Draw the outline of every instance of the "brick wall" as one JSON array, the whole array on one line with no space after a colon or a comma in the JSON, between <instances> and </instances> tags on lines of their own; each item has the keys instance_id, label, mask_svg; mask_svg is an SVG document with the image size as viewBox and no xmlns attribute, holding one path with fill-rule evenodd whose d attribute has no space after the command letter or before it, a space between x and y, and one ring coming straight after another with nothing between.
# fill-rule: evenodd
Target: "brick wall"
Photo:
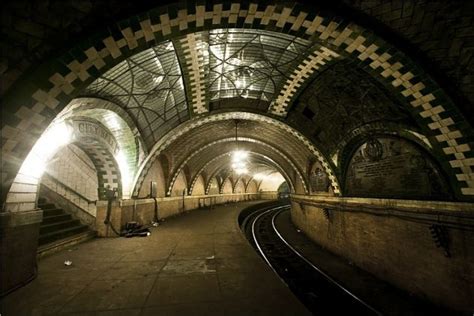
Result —
<instances>
[{"instance_id":1,"label":"brick wall","mask_svg":"<svg viewBox=\"0 0 474 316\"><path fill-rule=\"evenodd\" d=\"M229 194L233 193L232 186L232 184L229 178L224 182L222 189L222 193L225 194Z\"/></svg>"},{"instance_id":2,"label":"brick wall","mask_svg":"<svg viewBox=\"0 0 474 316\"><path fill-rule=\"evenodd\" d=\"M276 194L268 194L264 195L256 194L217 194L215 195L175 197L166 197L157 199L158 207L158 213L159 219L167 218L173 216L179 215L183 212L213 205L222 204L232 202L246 201L264 199L276 199ZM124 225L129 221L137 221L142 224L148 224L154 219L155 201L152 199L141 199L137 200L125 200L114 203L112 210L111 220L116 228ZM104 237L104 236L115 237L116 235L107 227L103 223L106 215L107 205L106 201L99 201L97 208L97 213L96 224L98 231L98 235Z\"/></svg>"},{"instance_id":3,"label":"brick wall","mask_svg":"<svg viewBox=\"0 0 474 316\"><path fill-rule=\"evenodd\" d=\"M192 195L204 195L205 193L205 184L203 179L202 176L199 176L196 181L192 192Z\"/></svg>"},{"instance_id":4,"label":"brick wall","mask_svg":"<svg viewBox=\"0 0 474 316\"><path fill-rule=\"evenodd\" d=\"M153 181L157 182L157 197L164 197L165 195L166 184L162 166L159 160L157 158L153 163L151 167L145 177L143 184L139 193L139 198L147 197L150 192L150 182Z\"/></svg>"},{"instance_id":5,"label":"brick wall","mask_svg":"<svg viewBox=\"0 0 474 316\"><path fill-rule=\"evenodd\" d=\"M53 178L72 189L76 192L90 200L94 201L98 199L98 181L97 172L93 163L87 155L75 145L69 145L64 147L58 152L47 166L45 171ZM58 185L54 185L54 180L47 177L41 182L50 188L54 188L55 191L64 196L65 196L67 190L62 186Z\"/></svg>"},{"instance_id":6,"label":"brick wall","mask_svg":"<svg viewBox=\"0 0 474 316\"><path fill-rule=\"evenodd\" d=\"M387 215L397 207L396 200L391 200L391 206L385 205L378 199L352 199L361 202L356 205L346 205L343 211L332 209L328 205L329 215L325 215L322 207L311 205L315 198L305 198L300 196L292 202L292 220L307 236L326 249L351 261L356 265L391 283L416 295L457 309L469 311L473 311L474 279L474 233L456 229L449 229L451 258L446 257L441 249L436 247L429 230L429 224L410 221ZM468 203L464 205L451 203L448 216L442 214L443 205L437 204L433 214L439 214L441 220L456 223L474 223L473 205ZM419 219L423 218L419 211L427 206L428 202L405 201L405 210L410 209L411 214L417 213ZM455 216L463 213L463 220ZM321 202L325 198L319 197L317 201ZM361 211L361 205L365 205L364 212ZM369 214L371 207L374 214Z\"/></svg>"},{"instance_id":7,"label":"brick wall","mask_svg":"<svg viewBox=\"0 0 474 316\"><path fill-rule=\"evenodd\" d=\"M186 190L187 193L187 183L186 178L183 171L181 171L178 175L173 186L171 195L174 196L182 196L183 194L183 190Z\"/></svg>"}]
</instances>

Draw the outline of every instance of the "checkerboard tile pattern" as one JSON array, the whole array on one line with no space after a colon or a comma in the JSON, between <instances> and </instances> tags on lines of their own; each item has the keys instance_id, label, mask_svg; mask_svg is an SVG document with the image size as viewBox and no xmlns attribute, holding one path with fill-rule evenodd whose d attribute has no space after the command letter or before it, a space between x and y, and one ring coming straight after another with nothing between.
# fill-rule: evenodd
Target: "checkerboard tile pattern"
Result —
<instances>
[{"instance_id":1,"label":"checkerboard tile pattern","mask_svg":"<svg viewBox=\"0 0 474 316\"><path fill-rule=\"evenodd\" d=\"M108 188L117 190L120 197L121 191L121 183L120 172L115 160L112 154L101 145L93 143L88 144L84 143L78 144L81 149L87 153L96 168L98 177L99 199L103 200L107 199L104 193L103 189Z\"/></svg>"},{"instance_id":2,"label":"checkerboard tile pattern","mask_svg":"<svg viewBox=\"0 0 474 316\"><path fill-rule=\"evenodd\" d=\"M289 107L295 95L313 73L334 59L340 57L340 55L330 49L323 46L323 47L318 48L295 69L286 82L274 103L270 106L269 111L271 113L278 116L285 117L288 113Z\"/></svg>"},{"instance_id":3,"label":"checkerboard tile pattern","mask_svg":"<svg viewBox=\"0 0 474 316\"><path fill-rule=\"evenodd\" d=\"M184 57L185 62L183 66L187 68L184 72L188 74L188 93L192 106L192 110L194 114L200 114L208 112L208 105L206 99L205 73L204 66L204 56L202 52L206 49L204 43L199 34L191 33L181 40L180 43Z\"/></svg>"},{"instance_id":4,"label":"checkerboard tile pattern","mask_svg":"<svg viewBox=\"0 0 474 316\"><path fill-rule=\"evenodd\" d=\"M49 67L49 74L41 75L50 84L31 89L31 97L5 105L13 111L2 128L2 190L8 191L22 161L40 135L30 131L45 129L56 113L58 113L84 85L132 53L136 53L162 40L217 27L261 28L291 33L303 37L327 42L337 54L345 54L360 61L362 66L407 101L418 122L427 128L435 146L441 150L445 157L439 157L443 166L455 179L456 190L463 196L474 196L474 160L472 153L472 129L464 120L441 89L401 53L363 28L331 16L315 15L301 6L269 5L253 3L215 3L212 7L188 2L186 8L172 6L137 17L139 23L120 23L118 34L115 30L103 36L99 36L87 47L82 44L62 58L62 65ZM334 175L329 173L336 193L340 193ZM195 110L202 111L202 103L198 103ZM203 97L196 89L196 97ZM43 82L36 77L35 82ZM7 195L4 191L2 198ZM285 110L280 108L279 113Z\"/></svg>"}]
</instances>

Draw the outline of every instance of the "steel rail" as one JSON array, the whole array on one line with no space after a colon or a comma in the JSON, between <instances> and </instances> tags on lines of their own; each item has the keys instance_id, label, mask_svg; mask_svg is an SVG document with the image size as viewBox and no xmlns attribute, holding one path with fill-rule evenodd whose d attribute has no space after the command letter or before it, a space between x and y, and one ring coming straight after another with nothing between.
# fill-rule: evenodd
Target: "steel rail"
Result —
<instances>
[{"instance_id":1,"label":"steel rail","mask_svg":"<svg viewBox=\"0 0 474 316\"><path fill-rule=\"evenodd\" d=\"M326 278L330 282L338 287L343 291L349 295L354 299L378 315L383 315L382 313L376 310L376 309L369 305L346 288L326 273L316 266L298 251L292 246L290 244L281 234L276 227L275 222L276 217L284 210L278 210L272 217L272 226L275 232L278 236L291 251L299 257L320 274ZM276 209L273 209L266 212L268 212Z\"/></svg>"}]
</instances>

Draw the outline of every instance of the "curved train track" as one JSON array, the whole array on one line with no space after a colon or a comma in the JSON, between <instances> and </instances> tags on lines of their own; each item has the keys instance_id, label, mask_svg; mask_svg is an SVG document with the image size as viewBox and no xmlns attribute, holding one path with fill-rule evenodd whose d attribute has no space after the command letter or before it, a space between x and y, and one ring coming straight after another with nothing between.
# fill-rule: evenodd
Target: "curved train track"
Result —
<instances>
[{"instance_id":1,"label":"curved train track","mask_svg":"<svg viewBox=\"0 0 474 316\"><path fill-rule=\"evenodd\" d=\"M290 205L273 205L255 209L241 221L241 227L250 242L266 262L280 278L314 315L382 315L381 313L359 298L308 260L292 246L284 238L275 225L275 220L280 213L289 209Z\"/></svg>"}]
</instances>

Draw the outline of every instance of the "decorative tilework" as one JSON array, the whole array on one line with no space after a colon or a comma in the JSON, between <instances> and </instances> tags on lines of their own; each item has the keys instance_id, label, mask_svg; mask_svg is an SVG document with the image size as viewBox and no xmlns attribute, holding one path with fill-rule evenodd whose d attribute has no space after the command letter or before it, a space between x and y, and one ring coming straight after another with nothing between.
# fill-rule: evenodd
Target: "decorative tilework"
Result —
<instances>
[{"instance_id":1,"label":"decorative tilework","mask_svg":"<svg viewBox=\"0 0 474 316\"><path fill-rule=\"evenodd\" d=\"M134 31L127 26L120 30L123 38L106 37L100 42L101 50L92 46L82 51L85 57L74 58L66 64L68 71L54 69L46 76L52 84L53 88L39 88L32 92L30 109L43 118L35 117L42 121L42 129L46 128L52 117L43 115L46 108L58 113L82 86L84 82L92 79L92 66L99 72L108 67L108 60L113 65L124 59L128 50L143 50L153 41L174 35L173 28L177 27L181 32L190 33L194 32L196 28L214 28L224 20L236 27L251 26L257 28L269 28L279 31L286 29L296 32L301 32L307 37L326 41L339 49L334 52L338 54L344 52L368 65L373 74L392 87L413 107L413 112L418 112L418 122L433 132L433 145L440 148L447 157L440 157L441 161L448 160L443 165L451 175L455 175L458 194L466 196L474 196L473 170L474 161L465 155L473 151L467 140L472 138L472 131L459 128L457 124L465 122L462 117L450 114L450 110L456 112L456 108L450 104L449 98L425 75L413 67L402 54L397 54L394 48L383 42L374 35L367 35L365 30L358 26L351 24L341 28L342 23L330 22L326 24L326 17L306 13L304 8L286 7L276 10L276 6L253 3L248 3L248 9L242 10L239 3L231 3L229 7L216 3L208 12L203 4L194 6L195 14L187 14L187 9L180 9L176 18L170 18L167 13L162 14L157 24L146 18L139 21L141 29ZM9 130L28 127L31 118L27 117L16 120L13 116L21 117L19 106L7 105L17 111L4 120L8 124L2 125L2 187L7 191L19 167L18 161L23 160L38 136L29 133L19 136L18 140L13 139ZM330 171L329 176L337 194L339 189L334 175ZM314 153L319 159L324 160L315 148ZM202 102L196 106L197 111L202 110ZM169 143L158 141L160 145L166 147ZM29 139L31 144L24 146L25 139ZM195 96L201 99L202 93L196 92ZM7 192L3 192L2 199L4 201ZM145 43L145 47L140 46L141 41ZM146 173L147 163L142 171ZM312 146L306 139L302 141ZM173 137L166 137L170 142ZM329 168L328 164L324 162L325 167ZM425 118L431 122L425 123Z\"/></svg>"},{"instance_id":2,"label":"decorative tilework","mask_svg":"<svg viewBox=\"0 0 474 316\"><path fill-rule=\"evenodd\" d=\"M269 149L285 159L291 166L298 176L306 193L308 193L307 188L307 184L302 174L288 156L276 148L270 145L258 140L247 138L240 137L236 140L243 142L246 142L258 144L258 145ZM168 188L168 194L171 194L171 191L174 185L175 180L188 161L206 149L221 143L231 142L235 142L236 138L225 138L212 142L195 152L190 154L185 161L182 162L179 167L175 171L170 184ZM195 183L199 176L205 169L209 165L216 160L229 155L229 153L225 153L218 156L207 162L204 166L200 167L200 168L191 181L190 192L192 192ZM294 186L288 175L285 171L281 169L281 170L290 184L290 188L294 188ZM261 155L257 153L253 153L251 154Z\"/></svg>"},{"instance_id":3,"label":"decorative tilework","mask_svg":"<svg viewBox=\"0 0 474 316\"><path fill-rule=\"evenodd\" d=\"M286 117L291 102L297 91L312 74L321 67L325 65L332 60L339 57L340 55L324 46L317 49L296 68L290 76L274 103L270 106L269 111L271 113L278 116Z\"/></svg>"},{"instance_id":4,"label":"decorative tilework","mask_svg":"<svg viewBox=\"0 0 474 316\"><path fill-rule=\"evenodd\" d=\"M103 147L103 145L94 142L88 143L83 142L75 144L79 147L86 153L94 164L97 171L98 179L99 195L99 199L103 200L107 198L103 189L109 188L110 189L116 189L119 193L119 197L121 194L121 184L120 173L119 169L111 152L110 152Z\"/></svg>"},{"instance_id":5,"label":"decorative tilework","mask_svg":"<svg viewBox=\"0 0 474 316\"><path fill-rule=\"evenodd\" d=\"M297 131L288 125L284 123L269 117L263 115L245 112L228 112L226 113L216 114L194 119L186 122L182 125L169 133L158 142L155 145L150 151L149 155L145 161L141 166L139 170L139 175L135 182L134 191L134 195L137 195L147 173L156 157L173 142L189 131L197 127L211 122L238 119L264 122L275 126L287 132L301 141L304 145L321 163L330 180L333 190L337 196L340 192L340 187L333 171L323 156L307 138Z\"/></svg>"},{"instance_id":6,"label":"decorative tilework","mask_svg":"<svg viewBox=\"0 0 474 316\"><path fill-rule=\"evenodd\" d=\"M191 33L186 36L185 38L180 41L182 46L185 60L185 65L189 70L189 84L190 96L193 112L193 113L198 114L208 112L208 106L206 100L205 78L204 61L204 57L202 53L205 50L204 43L198 35Z\"/></svg>"}]
</instances>

